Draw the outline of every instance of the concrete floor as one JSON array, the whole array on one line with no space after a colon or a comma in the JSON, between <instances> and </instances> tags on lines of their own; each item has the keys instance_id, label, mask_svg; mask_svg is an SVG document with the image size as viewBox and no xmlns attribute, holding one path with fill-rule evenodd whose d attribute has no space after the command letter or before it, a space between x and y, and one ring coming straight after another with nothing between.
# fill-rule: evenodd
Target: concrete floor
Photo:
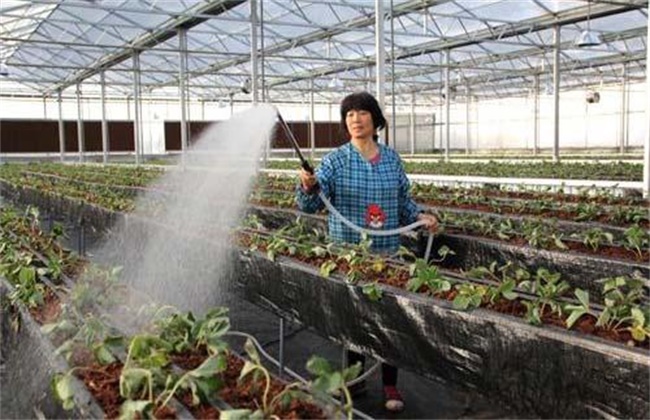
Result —
<instances>
[{"instance_id":1,"label":"concrete floor","mask_svg":"<svg viewBox=\"0 0 650 420\"><path fill-rule=\"evenodd\" d=\"M380 369L376 369L367 381L368 392L354 400L354 408L373 418L402 419L448 419L471 418L489 419L496 418L514 418L518 416L500 404L496 405L477 394L471 393L441 382L437 382L405 370L399 372L398 386L405 400L405 410L397 415L384 409L383 395ZM327 358L333 366L340 367L343 351L341 346L323 338L315 332L285 320L284 360L287 367L304 377L310 376L304 368L308 359L314 354ZM233 330L239 330L254 335L272 356L278 358L280 321L277 316L250 303L239 300L230 302L230 316ZM367 363L370 367L374 362L369 358ZM236 349L240 343L233 342Z\"/></svg>"}]
</instances>

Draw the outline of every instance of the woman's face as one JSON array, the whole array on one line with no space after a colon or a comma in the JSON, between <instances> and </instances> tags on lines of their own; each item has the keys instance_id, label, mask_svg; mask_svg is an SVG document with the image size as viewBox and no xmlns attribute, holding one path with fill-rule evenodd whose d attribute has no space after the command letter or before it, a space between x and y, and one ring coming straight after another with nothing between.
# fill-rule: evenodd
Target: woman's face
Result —
<instances>
[{"instance_id":1,"label":"woman's face","mask_svg":"<svg viewBox=\"0 0 650 420\"><path fill-rule=\"evenodd\" d=\"M347 112L346 117L346 126L351 138L365 139L366 138L372 138L374 131L374 127L372 115L369 111L363 110L354 110L354 109Z\"/></svg>"}]
</instances>

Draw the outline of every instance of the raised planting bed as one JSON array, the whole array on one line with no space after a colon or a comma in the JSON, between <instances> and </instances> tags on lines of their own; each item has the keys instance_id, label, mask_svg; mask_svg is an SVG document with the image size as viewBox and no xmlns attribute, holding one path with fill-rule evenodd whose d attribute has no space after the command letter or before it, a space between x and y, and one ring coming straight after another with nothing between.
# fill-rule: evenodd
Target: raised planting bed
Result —
<instances>
[{"instance_id":1,"label":"raised planting bed","mask_svg":"<svg viewBox=\"0 0 650 420\"><path fill-rule=\"evenodd\" d=\"M285 418L331 418L341 411L325 393L344 386L343 378L351 379L357 374L350 370L335 384L324 369L311 369L317 377L312 387L303 383L288 384L271 377L263 366L253 347L247 345L248 361L230 352L223 336L228 333L229 323L225 307L211 311L203 318L196 318L190 313L182 315L169 306L161 308L145 296L129 289L118 281L115 271L105 272L91 264L84 274L73 280L63 274L67 261L57 261L57 286L43 274L54 274L46 257L61 251L53 238L42 233L33 214L28 218L2 209L2 269L10 272L11 280L0 284L3 306L2 331L3 377L32 388L14 399L10 393L3 394L3 410L17 418L45 416L59 418L115 418L120 415L165 418L217 418L225 410L249 410L250 414L264 417L281 416ZM267 374L261 379L249 373L262 370ZM122 335L127 325L129 337ZM350 401L345 410L352 410ZM9 227L16 232L5 232ZM31 412L35 403L37 411Z\"/></svg>"},{"instance_id":2,"label":"raised planting bed","mask_svg":"<svg viewBox=\"0 0 650 420\"><path fill-rule=\"evenodd\" d=\"M618 260L592 255L562 251L542 250L523 245L513 244L501 241L460 234L441 233L434 236L432 259L438 258L436 251L445 245L456 253L448 255L440 264L443 268L468 270L479 266L488 266L494 262L500 265L510 262L515 263L532 271L542 268L562 273L564 279L574 286L587 290L594 296L600 295L603 286L597 280L609 277L639 275L646 278L650 277L650 269L647 264ZM250 206L249 213L257 217L263 224L271 229L278 229L293 223L299 216L309 228L325 232L327 227L326 217L319 215L311 215L293 210L256 206ZM423 255L426 247L426 238L413 234L402 235L402 243L418 255Z\"/></svg>"},{"instance_id":3,"label":"raised planting bed","mask_svg":"<svg viewBox=\"0 0 650 420\"><path fill-rule=\"evenodd\" d=\"M417 373L477 391L493 399L495 403L507 405L523 415L559 418L577 418L607 416L630 418L647 418L650 413L650 354L647 349L631 348L552 326L542 328L529 325L518 318L482 309L459 311L448 301L411 293L381 283L381 299L371 300L361 285L351 285L338 276L323 277L317 268L292 260L281 258L272 261L260 252L242 251L236 279L241 294L250 301L311 327L324 336Z\"/></svg>"},{"instance_id":4,"label":"raised planting bed","mask_svg":"<svg viewBox=\"0 0 650 420\"><path fill-rule=\"evenodd\" d=\"M42 415L48 418L104 418L104 413L80 381L76 380L72 382L76 403L75 408L71 411L64 410L52 391L51 381L55 373L68 370L68 365L64 358L56 354L56 349L50 340L46 339L40 329L40 325L33 320L32 316L23 305L9 306L7 296L11 287L3 277L0 281L0 293L3 309L1 320L2 336L0 347L4 367L2 372L3 392L0 393L3 418L36 418Z\"/></svg>"}]
</instances>

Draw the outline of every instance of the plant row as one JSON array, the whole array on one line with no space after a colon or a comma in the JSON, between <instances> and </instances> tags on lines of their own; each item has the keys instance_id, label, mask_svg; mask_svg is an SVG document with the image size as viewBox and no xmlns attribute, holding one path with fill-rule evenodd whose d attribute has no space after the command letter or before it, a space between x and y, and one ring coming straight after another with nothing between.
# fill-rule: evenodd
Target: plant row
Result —
<instances>
[{"instance_id":1,"label":"plant row","mask_svg":"<svg viewBox=\"0 0 650 420\"><path fill-rule=\"evenodd\" d=\"M524 185L496 185L490 184L479 187L455 186L440 186L432 184L414 182L412 187L414 195L424 197L457 196L517 198L547 200L562 202L579 202L618 205L648 207L648 201L639 196L629 195L621 196L617 194L615 188L605 188L592 186L577 188L577 193L566 193L563 187L553 191L548 187L542 187ZM69 179L126 187L150 187L154 182L158 182L165 170L151 167L84 165L66 165L55 163L33 163L31 164L7 164L0 166L0 177L13 176L22 173L59 176ZM268 189L272 189L294 191L296 182L295 177L280 177L261 174L258 178L258 185ZM297 169L294 162L290 169Z\"/></svg>"},{"instance_id":2,"label":"plant row","mask_svg":"<svg viewBox=\"0 0 650 420\"><path fill-rule=\"evenodd\" d=\"M486 267L477 267L456 273L449 272L416 257L403 247L393 260L371 253L368 239L355 246L345 246L327 241L320 233L311 231L299 219L295 224L275 231L266 229L256 218L248 218L247 227L240 230L237 240L240 245L251 252L263 252L270 260L282 256L292 258L317 267L322 276L340 275L349 283L360 283L363 291L370 299L381 299L382 291L379 283L405 289L412 292L452 301L455 308L463 310L482 307L521 317L533 325L552 324L632 345L648 347L650 328L650 307L645 297L643 279L627 276L599 279L602 286L602 305L592 303L588 292L578 288L573 288L557 274L540 267L534 273L510 263L499 266L496 262ZM439 262L455 252L446 247L438 249Z\"/></svg>"},{"instance_id":3,"label":"plant row","mask_svg":"<svg viewBox=\"0 0 650 420\"><path fill-rule=\"evenodd\" d=\"M594 163L536 162L523 165L518 163L508 163L491 161L487 162L447 162L442 160L431 162L404 162L406 173L419 174L452 175L459 176L474 176L520 178L582 179L593 180L632 181L642 181L643 164L626 162L604 163ZM297 165L295 160L273 161L268 163L268 167L275 169L296 169Z\"/></svg>"},{"instance_id":4,"label":"plant row","mask_svg":"<svg viewBox=\"0 0 650 420\"><path fill-rule=\"evenodd\" d=\"M443 228L451 232L459 232L527 245L537 248L565 250L601 255L618 259L642 261L650 260L648 249L650 234L640 224L634 224L623 231L612 231L596 226L586 226L582 228L576 228L569 234L558 228L554 220L508 218L507 216L499 218L488 215L429 209L439 215ZM68 196L115 211L132 211L135 205L135 193L143 191L135 191L82 181L69 182L56 176L49 175L44 177L22 172L19 178L12 181L30 185L41 191ZM251 202L275 207L295 207L295 198L293 192L265 195L264 190L256 189L250 196ZM163 208L168 194L147 194L147 200L140 203L145 212L155 216L157 209ZM598 206L584 203L577 205L587 208L598 208Z\"/></svg>"},{"instance_id":5,"label":"plant row","mask_svg":"<svg viewBox=\"0 0 650 420\"><path fill-rule=\"evenodd\" d=\"M108 418L179 417L187 409L197 418L265 418L274 416L296 418L322 418L329 415L322 408L331 406L327 396L339 390L348 397L343 408L349 416L352 406L345 383L358 375L361 366L354 366L340 372L334 371L324 359L315 357L309 361L307 368L316 378L309 383L296 382L288 384L270 375L252 342L248 340L244 347L247 357L243 359L230 349L226 338L230 332L226 308L216 308L199 319L191 313L181 313L170 307L161 307L137 295L137 309L121 305L132 292L119 282L119 269L105 270L85 261L86 269L72 281L65 272L79 273L79 258L61 249L56 240L62 233L58 227L48 234L40 231L37 212L31 207L25 216L5 207L1 212L0 275L12 286L8 298L11 306L24 305L58 349L57 353L69 362L71 369L53 377L53 389L66 410L75 406L75 380L83 381ZM132 332L124 334L125 327L116 326L115 319L128 319L136 324L127 328Z\"/></svg>"}]
</instances>

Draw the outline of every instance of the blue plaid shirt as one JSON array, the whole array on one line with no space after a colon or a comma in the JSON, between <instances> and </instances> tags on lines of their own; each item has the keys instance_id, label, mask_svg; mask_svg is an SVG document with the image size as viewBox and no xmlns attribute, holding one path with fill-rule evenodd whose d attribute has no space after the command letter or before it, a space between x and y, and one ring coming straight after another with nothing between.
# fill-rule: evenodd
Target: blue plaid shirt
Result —
<instances>
[{"instance_id":1,"label":"blue plaid shirt","mask_svg":"<svg viewBox=\"0 0 650 420\"><path fill-rule=\"evenodd\" d=\"M381 229L393 229L415 222L420 210L409 194L410 185L399 156L394 150L384 145L379 144L379 162L372 163L365 159L350 142L325 155L315 172L316 177L322 191L340 213L357 226L369 228L369 212L376 214L379 208L385 217ZM330 213L328 219L329 233L333 240L341 242L359 243L361 235L348 227L338 217ZM299 183L297 190L297 201L300 209L308 213L313 213L324 208L324 204L317 194L304 192ZM371 236L372 248L375 252L392 253L397 251L400 244L399 235Z\"/></svg>"}]
</instances>

